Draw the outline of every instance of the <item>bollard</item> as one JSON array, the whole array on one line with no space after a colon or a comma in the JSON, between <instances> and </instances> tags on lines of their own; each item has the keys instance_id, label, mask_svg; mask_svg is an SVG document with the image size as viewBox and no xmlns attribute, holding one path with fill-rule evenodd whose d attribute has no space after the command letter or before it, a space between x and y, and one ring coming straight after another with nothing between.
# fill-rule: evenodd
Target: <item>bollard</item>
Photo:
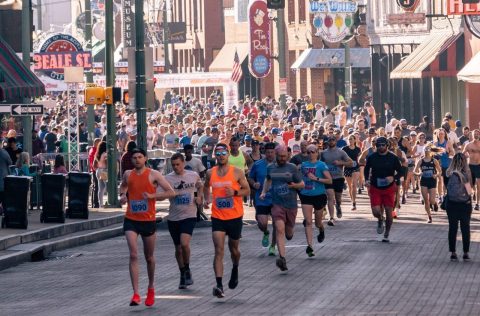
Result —
<instances>
[{"instance_id":1,"label":"bollard","mask_svg":"<svg viewBox=\"0 0 480 316\"><path fill-rule=\"evenodd\" d=\"M45 174L41 176L42 192L42 211L40 217L40 223L49 222L54 222L65 223L65 186L66 180L64 175L60 174Z\"/></svg>"},{"instance_id":2,"label":"bollard","mask_svg":"<svg viewBox=\"0 0 480 316\"><path fill-rule=\"evenodd\" d=\"M68 187L68 205L66 213L68 218L77 218L88 219L89 215L88 203L89 199L91 180L91 176L89 173L77 172L69 172L67 181Z\"/></svg>"},{"instance_id":3,"label":"bollard","mask_svg":"<svg viewBox=\"0 0 480 316\"><path fill-rule=\"evenodd\" d=\"M35 206L38 210L42 204L42 194L40 171L41 171L38 165L34 164L30 165L29 170L30 174L31 174L35 173L36 175L32 176L33 182L31 183L31 187L30 208L32 211Z\"/></svg>"},{"instance_id":4,"label":"bollard","mask_svg":"<svg viewBox=\"0 0 480 316\"><path fill-rule=\"evenodd\" d=\"M1 225L2 227L13 228L21 228L28 229L28 212L30 201L30 185L32 181L32 177L18 176L7 176L4 180L4 184L5 188L4 193L4 200L3 204L4 214Z\"/></svg>"}]
</instances>

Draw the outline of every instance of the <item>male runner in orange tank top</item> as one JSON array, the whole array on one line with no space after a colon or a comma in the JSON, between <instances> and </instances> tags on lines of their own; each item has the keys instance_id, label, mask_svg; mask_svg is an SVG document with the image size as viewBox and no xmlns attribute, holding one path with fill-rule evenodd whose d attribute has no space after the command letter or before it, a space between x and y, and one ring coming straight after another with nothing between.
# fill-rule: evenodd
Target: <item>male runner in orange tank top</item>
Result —
<instances>
[{"instance_id":1,"label":"male runner in orange tank top","mask_svg":"<svg viewBox=\"0 0 480 316\"><path fill-rule=\"evenodd\" d=\"M126 171L123 176L120 188L120 200L121 204L128 203L124 224L124 229L130 254L129 268L132 285L134 293L129 306L135 306L140 304L141 300L138 289L139 270L138 266L137 243L138 235L141 235L144 246L144 251L147 267L149 282L147 296L145 302L145 306L152 306L155 300L154 287L155 260L154 253L156 236L155 205L155 200L164 200L175 196L175 192L170 185L158 171L147 168L145 165L147 158L146 152L142 149L135 148L132 152L132 159L135 169ZM164 191L156 193L157 187L161 187Z\"/></svg>"},{"instance_id":2,"label":"male runner in orange tank top","mask_svg":"<svg viewBox=\"0 0 480 316\"><path fill-rule=\"evenodd\" d=\"M243 223L243 197L250 195L250 189L244 171L232 166L228 162L229 152L226 144L220 143L215 146L214 153L218 165L207 171L206 181L204 187L205 208L208 208L211 199L212 205L212 237L215 249L214 269L217 285L213 289L213 295L219 298L224 298L222 278L223 278L223 264L225 236L229 236L228 245L230 250L233 266L230 280L228 285L230 289L234 289L238 284L238 268L240 257L239 244ZM210 200L210 188L212 188L212 197Z\"/></svg>"}]
</instances>

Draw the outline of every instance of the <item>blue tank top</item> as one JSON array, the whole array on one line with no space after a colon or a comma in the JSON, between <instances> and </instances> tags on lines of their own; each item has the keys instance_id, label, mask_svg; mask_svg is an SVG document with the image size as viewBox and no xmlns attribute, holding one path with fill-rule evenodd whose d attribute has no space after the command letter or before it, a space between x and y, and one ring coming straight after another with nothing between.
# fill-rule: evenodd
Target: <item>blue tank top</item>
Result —
<instances>
[{"instance_id":1,"label":"blue tank top","mask_svg":"<svg viewBox=\"0 0 480 316\"><path fill-rule=\"evenodd\" d=\"M448 168L450 164L451 160L449 157L449 154L446 152L439 155L440 164L442 168ZM437 147L445 148L446 150L447 145L447 141L445 141L442 143L437 142Z\"/></svg>"}]
</instances>

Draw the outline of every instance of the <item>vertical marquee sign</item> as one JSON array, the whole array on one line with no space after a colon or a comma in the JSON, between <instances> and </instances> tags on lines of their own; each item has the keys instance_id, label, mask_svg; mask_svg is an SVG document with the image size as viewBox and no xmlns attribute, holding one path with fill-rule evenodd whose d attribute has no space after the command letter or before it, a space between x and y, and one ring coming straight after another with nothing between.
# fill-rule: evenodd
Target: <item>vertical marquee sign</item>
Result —
<instances>
[{"instance_id":1,"label":"vertical marquee sign","mask_svg":"<svg viewBox=\"0 0 480 316\"><path fill-rule=\"evenodd\" d=\"M249 43L250 47L249 62L249 70L252 75L257 78L263 78L267 76L271 69L271 54L270 49L271 45L270 38L270 22L268 14L267 4L265 0L252 0L248 8L249 16Z\"/></svg>"},{"instance_id":2,"label":"vertical marquee sign","mask_svg":"<svg viewBox=\"0 0 480 316\"><path fill-rule=\"evenodd\" d=\"M357 1L327 0L321 0L319 1L310 1L310 12L314 14L313 24L316 29L315 35L322 37L325 41L333 43L342 41L353 34L354 20L354 16L358 9Z\"/></svg>"}]
</instances>

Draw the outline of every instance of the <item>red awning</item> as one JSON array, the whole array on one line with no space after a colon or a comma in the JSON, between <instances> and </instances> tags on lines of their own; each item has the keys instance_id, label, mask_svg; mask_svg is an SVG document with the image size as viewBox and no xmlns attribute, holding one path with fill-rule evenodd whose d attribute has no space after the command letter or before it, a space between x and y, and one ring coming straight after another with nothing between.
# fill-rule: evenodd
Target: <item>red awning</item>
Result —
<instances>
[{"instance_id":1,"label":"red awning","mask_svg":"<svg viewBox=\"0 0 480 316\"><path fill-rule=\"evenodd\" d=\"M4 39L0 37L0 101L2 101L26 97L37 97L45 94L45 86L30 69L29 70Z\"/></svg>"}]
</instances>

